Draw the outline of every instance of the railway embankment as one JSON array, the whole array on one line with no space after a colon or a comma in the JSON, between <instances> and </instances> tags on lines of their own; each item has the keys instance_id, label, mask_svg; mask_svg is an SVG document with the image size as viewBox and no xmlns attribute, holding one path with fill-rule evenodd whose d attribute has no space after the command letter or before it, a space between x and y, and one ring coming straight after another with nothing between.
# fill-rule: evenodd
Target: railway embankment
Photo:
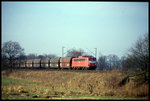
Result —
<instances>
[{"instance_id":1,"label":"railway embankment","mask_svg":"<svg viewBox=\"0 0 150 101\"><path fill-rule=\"evenodd\" d=\"M35 97L52 96L50 95L62 97L63 96L108 96L117 97L126 97L147 98L148 100L149 94L149 85L148 80L145 80L145 75L132 75L126 72L114 71L82 71L57 70L25 70L21 69L19 70L13 70L9 72L5 70L1 72L2 78L2 86L1 84L2 92L2 99L4 95L5 96L4 98L11 97L8 95L17 94L24 94L26 97L37 96Z\"/></svg>"}]
</instances>

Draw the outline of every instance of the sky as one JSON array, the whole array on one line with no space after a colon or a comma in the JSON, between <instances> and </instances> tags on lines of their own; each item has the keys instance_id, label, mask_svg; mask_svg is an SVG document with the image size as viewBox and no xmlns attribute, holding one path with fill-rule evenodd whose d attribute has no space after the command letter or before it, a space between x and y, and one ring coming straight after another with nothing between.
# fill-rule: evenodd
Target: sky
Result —
<instances>
[{"instance_id":1,"label":"sky","mask_svg":"<svg viewBox=\"0 0 150 101\"><path fill-rule=\"evenodd\" d=\"M24 50L25 54L27 55L31 53L36 53L37 55L44 54L54 54L60 57L62 56L62 47L64 47L64 53L68 50L73 48L78 50L83 49L87 53L92 55L97 47L97 57L102 54L103 55L116 54L119 58L127 53L129 48L133 47L134 44L138 38L142 36L146 33L149 33L148 26L149 25L148 20L148 14L149 2L5 2L1 2L2 6L2 15L1 19L2 23L1 22L2 28L2 43L9 41L14 41L19 43Z\"/></svg>"}]
</instances>

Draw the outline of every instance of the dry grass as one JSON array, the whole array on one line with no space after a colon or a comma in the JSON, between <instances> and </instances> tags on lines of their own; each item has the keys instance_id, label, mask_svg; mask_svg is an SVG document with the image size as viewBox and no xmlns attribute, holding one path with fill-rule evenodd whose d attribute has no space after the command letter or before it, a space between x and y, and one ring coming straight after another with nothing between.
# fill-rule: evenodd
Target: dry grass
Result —
<instances>
[{"instance_id":1,"label":"dry grass","mask_svg":"<svg viewBox=\"0 0 150 101\"><path fill-rule=\"evenodd\" d=\"M83 95L102 96L114 96L133 97L148 97L149 95L148 88L149 90L148 82L142 84L138 86L134 86L137 85L138 81L134 80L132 80L120 86L120 82L125 78L127 77L127 74L117 71L96 72L95 73L79 72L60 71L56 71L36 70L14 70L8 75L6 75L6 71L2 71L2 75L10 78L34 82L36 83L27 83L29 84L22 83L18 86L14 86L9 85L9 87L3 86L2 84L2 91L11 92L25 92L30 93L28 92L42 94L50 95L48 94L57 95ZM32 88L27 88L26 86L30 86Z\"/></svg>"}]
</instances>

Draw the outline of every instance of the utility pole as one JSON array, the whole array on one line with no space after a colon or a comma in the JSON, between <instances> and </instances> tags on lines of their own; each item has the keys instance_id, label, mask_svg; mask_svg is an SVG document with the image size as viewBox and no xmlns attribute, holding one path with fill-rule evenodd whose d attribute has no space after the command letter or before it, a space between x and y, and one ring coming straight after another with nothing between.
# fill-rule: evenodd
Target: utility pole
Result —
<instances>
[{"instance_id":1,"label":"utility pole","mask_svg":"<svg viewBox=\"0 0 150 101\"><path fill-rule=\"evenodd\" d=\"M97 58L97 48L93 48L95 49L95 58Z\"/></svg>"},{"instance_id":2,"label":"utility pole","mask_svg":"<svg viewBox=\"0 0 150 101\"><path fill-rule=\"evenodd\" d=\"M93 48L95 49L95 53L96 63L97 66L97 48Z\"/></svg>"},{"instance_id":3,"label":"utility pole","mask_svg":"<svg viewBox=\"0 0 150 101\"><path fill-rule=\"evenodd\" d=\"M62 63L59 64L62 66L62 70L63 69L63 65L65 64L61 64L65 62L63 61L64 53L64 49L65 47L63 45L62 50Z\"/></svg>"},{"instance_id":4,"label":"utility pole","mask_svg":"<svg viewBox=\"0 0 150 101\"><path fill-rule=\"evenodd\" d=\"M63 56L64 54L64 48L66 47L62 47L62 57L65 57Z\"/></svg>"}]
</instances>

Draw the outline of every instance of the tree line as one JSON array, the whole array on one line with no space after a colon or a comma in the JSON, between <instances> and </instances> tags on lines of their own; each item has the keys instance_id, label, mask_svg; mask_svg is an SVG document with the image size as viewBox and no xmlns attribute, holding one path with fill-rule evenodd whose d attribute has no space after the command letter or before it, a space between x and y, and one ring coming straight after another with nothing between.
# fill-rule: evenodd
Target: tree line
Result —
<instances>
[{"instance_id":1,"label":"tree line","mask_svg":"<svg viewBox=\"0 0 150 101\"><path fill-rule=\"evenodd\" d=\"M116 55L112 54L107 56L103 55L100 56L98 60L98 66L99 68L97 69L104 70L111 70L115 68L119 69L120 70L131 70L148 71L149 69L149 34L144 34L144 36L140 37L139 38L135 43L128 51L128 53L124 56L123 56L119 59L120 58Z\"/></svg>"},{"instance_id":2,"label":"tree line","mask_svg":"<svg viewBox=\"0 0 150 101\"><path fill-rule=\"evenodd\" d=\"M104 70L102 71L115 69L120 70L133 70L148 71L149 69L149 34L145 34L145 35L141 37L136 41L135 45L131 47L126 55L120 58L116 55L115 54L111 54L107 56L103 55L99 56L97 60L97 69L100 70ZM26 55L25 56L24 50L20 45L18 42L8 41L9 42L4 42L1 51L2 49L2 55L1 60L2 64L1 68L2 67L14 68L12 66L14 60L18 59L22 60L31 59L41 59L54 58L59 56L52 54L46 54L38 55L34 53L33 53ZM80 50L75 49L71 49L67 51L66 57L70 56L71 57L76 57L81 55L90 56L89 54L85 53L83 49L78 49Z\"/></svg>"}]
</instances>

